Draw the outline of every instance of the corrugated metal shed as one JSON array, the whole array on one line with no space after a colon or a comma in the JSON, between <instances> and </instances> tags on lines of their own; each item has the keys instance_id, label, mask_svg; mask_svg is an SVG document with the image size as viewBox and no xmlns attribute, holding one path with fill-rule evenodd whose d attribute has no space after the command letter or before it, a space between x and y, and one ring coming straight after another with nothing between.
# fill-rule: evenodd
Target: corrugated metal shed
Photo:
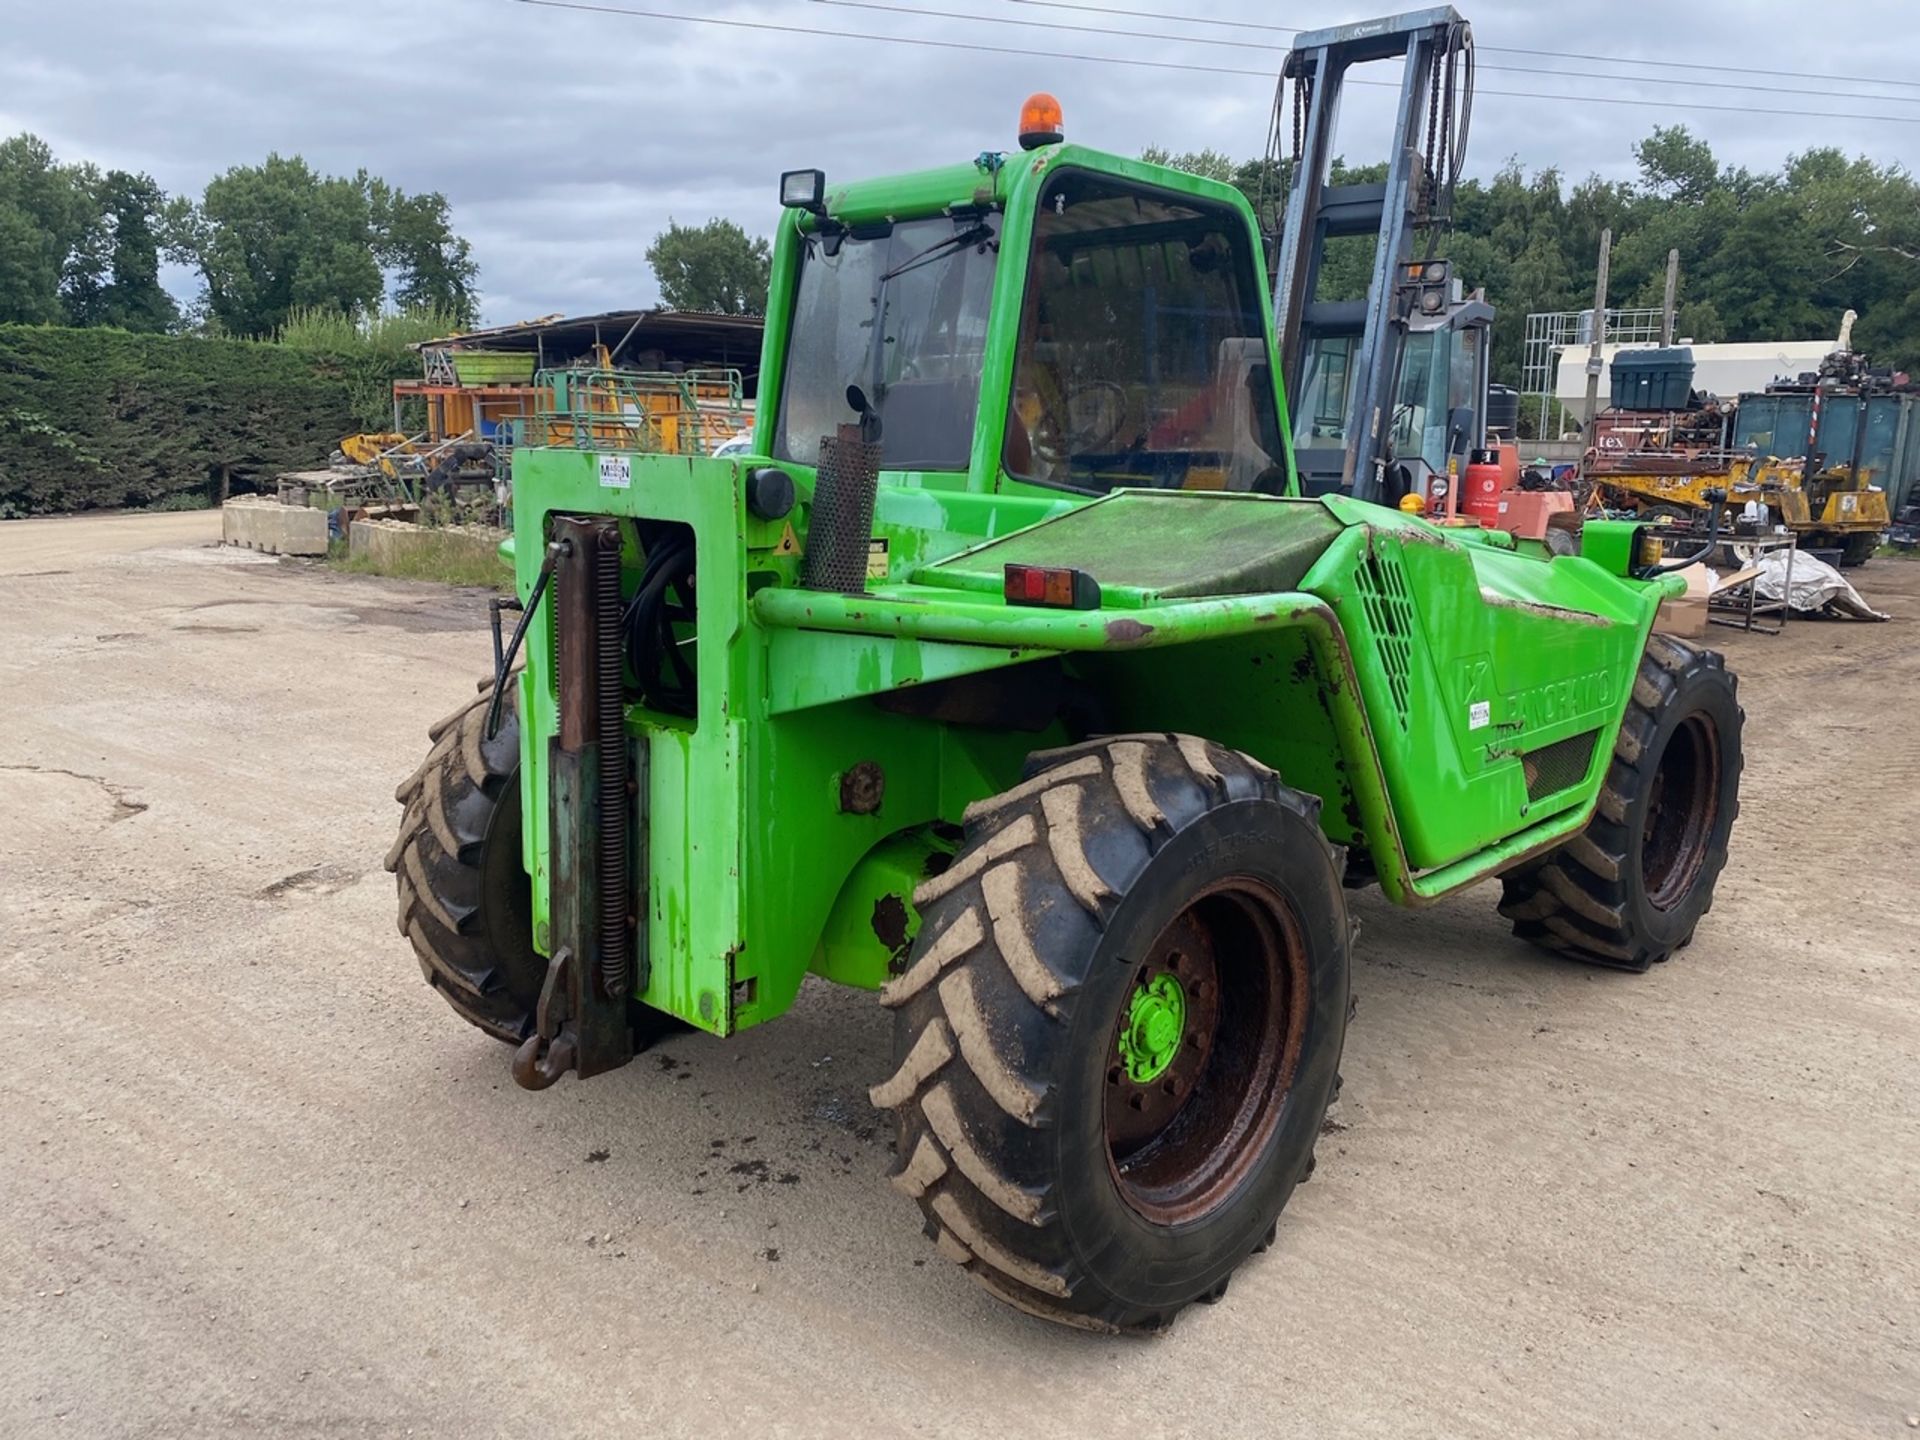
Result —
<instances>
[{"instance_id":1,"label":"corrugated metal shed","mask_svg":"<svg viewBox=\"0 0 1920 1440\"><path fill-rule=\"evenodd\" d=\"M619 310L577 317L551 316L471 331L426 342L414 348L535 350L541 365L563 365L601 344L614 351L615 364L633 364L645 355L652 360L639 368L651 368L657 362L677 362L690 367L721 367L741 370L749 394L755 389L764 319L757 317L657 308L638 310Z\"/></svg>"}]
</instances>

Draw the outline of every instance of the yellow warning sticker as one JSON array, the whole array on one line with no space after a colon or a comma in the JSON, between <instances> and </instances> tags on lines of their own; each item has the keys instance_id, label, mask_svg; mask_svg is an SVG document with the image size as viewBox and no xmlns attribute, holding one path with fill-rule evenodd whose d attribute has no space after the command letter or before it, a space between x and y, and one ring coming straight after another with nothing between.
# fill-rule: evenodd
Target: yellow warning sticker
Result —
<instances>
[{"instance_id":1,"label":"yellow warning sticker","mask_svg":"<svg viewBox=\"0 0 1920 1440\"><path fill-rule=\"evenodd\" d=\"M865 577L869 580L886 580L889 574L889 541L883 537L870 538Z\"/></svg>"}]
</instances>

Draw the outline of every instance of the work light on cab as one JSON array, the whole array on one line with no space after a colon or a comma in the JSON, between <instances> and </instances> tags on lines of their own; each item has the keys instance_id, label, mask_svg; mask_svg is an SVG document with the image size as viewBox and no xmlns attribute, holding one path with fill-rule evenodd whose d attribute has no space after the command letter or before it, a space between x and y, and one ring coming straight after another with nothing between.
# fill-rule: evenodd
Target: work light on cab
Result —
<instances>
[{"instance_id":1,"label":"work light on cab","mask_svg":"<svg viewBox=\"0 0 1920 1440\"><path fill-rule=\"evenodd\" d=\"M1045 92L1036 92L1025 101L1020 118L1019 139L1022 149L1029 150L1061 142L1064 136L1063 117L1060 104L1054 96Z\"/></svg>"},{"instance_id":2,"label":"work light on cab","mask_svg":"<svg viewBox=\"0 0 1920 1440\"><path fill-rule=\"evenodd\" d=\"M820 215L824 210L824 172L818 169L786 171L780 177L780 200L783 207L801 209Z\"/></svg>"}]
</instances>

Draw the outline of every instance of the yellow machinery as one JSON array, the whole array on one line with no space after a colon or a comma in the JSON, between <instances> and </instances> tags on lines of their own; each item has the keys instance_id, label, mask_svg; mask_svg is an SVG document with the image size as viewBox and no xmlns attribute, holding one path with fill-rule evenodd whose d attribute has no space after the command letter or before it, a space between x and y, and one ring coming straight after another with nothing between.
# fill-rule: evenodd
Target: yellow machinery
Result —
<instances>
[{"instance_id":1,"label":"yellow machinery","mask_svg":"<svg viewBox=\"0 0 1920 1440\"><path fill-rule=\"evenodd\" d=\"M534 353L457 350L429 356L425 380L396 382L395 401L418 400L426 404L427 431L401 447L414 453L459 440L488 441L503 451L516 444L562 445L704 455L752 424L752 408L743 400L743 376L735 369L648 370L616 368L608 346L596 342L574 361L536 370ZM407 438L397 435L365 437L388 442L389 451Z\"/></svg>"},{"instance_id":2,"label":"yellow machinery","mask_svg":"<svg viewBox=\"0 0 1920 1440\"><path fill-rule=\"evenodd\" d=\"M1614 507L1647 512L1705 516L1709 508L1706 492L1720 489L1734 508L1755 500L1767 507L1769 523L1792 529L1802 547L1839 549L1841 565L1858 565L1870 558L1891 521L1886 495L1857 478L1849 465L1826 467L1805 481L1802 460L1709 452L1696 455L1654 452L1630 453L1597 462L1589 471L1606 503Z\"/></svg>"},{"instance_id":3,"label":"yellow machinery","mask_svg":"<svg viewBox=\"0 0 1920 1440\"><path fill-rule=\"evenodd\" d=\"M358 433L344 437L339 443L339 449L347 460L357 465L377 465L383 453L409 444L409 437L398 431Z\"/></svg>"},{"instance_id":4,"label":"yellow machinery","mask_svg":"<svg viewBox=\"0 0 1920 1440\"><path fill-rule=\"evenodd\" d=\"M1685 515L1707 509L1706 491L1721 488L1733 503L1764 505L1767 523L1791 529L1803 547L1838 550L1841 565L1857 565L1869 559L1920 477L1920 393L1904 376L1851 350L1837 350L1823 359L1817 371L1688 410L1664 411L1620 407L1598 416L1587 472L1602 503L1636 510Z\"/></svg>"}]
</instances>

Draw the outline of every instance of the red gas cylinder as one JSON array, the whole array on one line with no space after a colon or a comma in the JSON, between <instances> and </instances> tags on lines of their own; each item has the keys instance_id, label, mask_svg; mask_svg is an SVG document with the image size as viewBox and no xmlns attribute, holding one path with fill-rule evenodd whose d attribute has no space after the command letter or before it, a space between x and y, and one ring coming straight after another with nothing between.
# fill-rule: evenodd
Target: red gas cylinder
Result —
<instances>
[{"instance_id":1,"label":"red gas cylinder","mask_svg":"<svg viewBox=\"0 0 1920 1440\"><path fill-rule=\"evenodd\" d=\"M1507 481L1495 450L1476 450L1471 452L1464 476L1460 512L1476 518L1489 527L1496 525L1500 518L1499 501Z\"/></svg>"}]
</instances>

